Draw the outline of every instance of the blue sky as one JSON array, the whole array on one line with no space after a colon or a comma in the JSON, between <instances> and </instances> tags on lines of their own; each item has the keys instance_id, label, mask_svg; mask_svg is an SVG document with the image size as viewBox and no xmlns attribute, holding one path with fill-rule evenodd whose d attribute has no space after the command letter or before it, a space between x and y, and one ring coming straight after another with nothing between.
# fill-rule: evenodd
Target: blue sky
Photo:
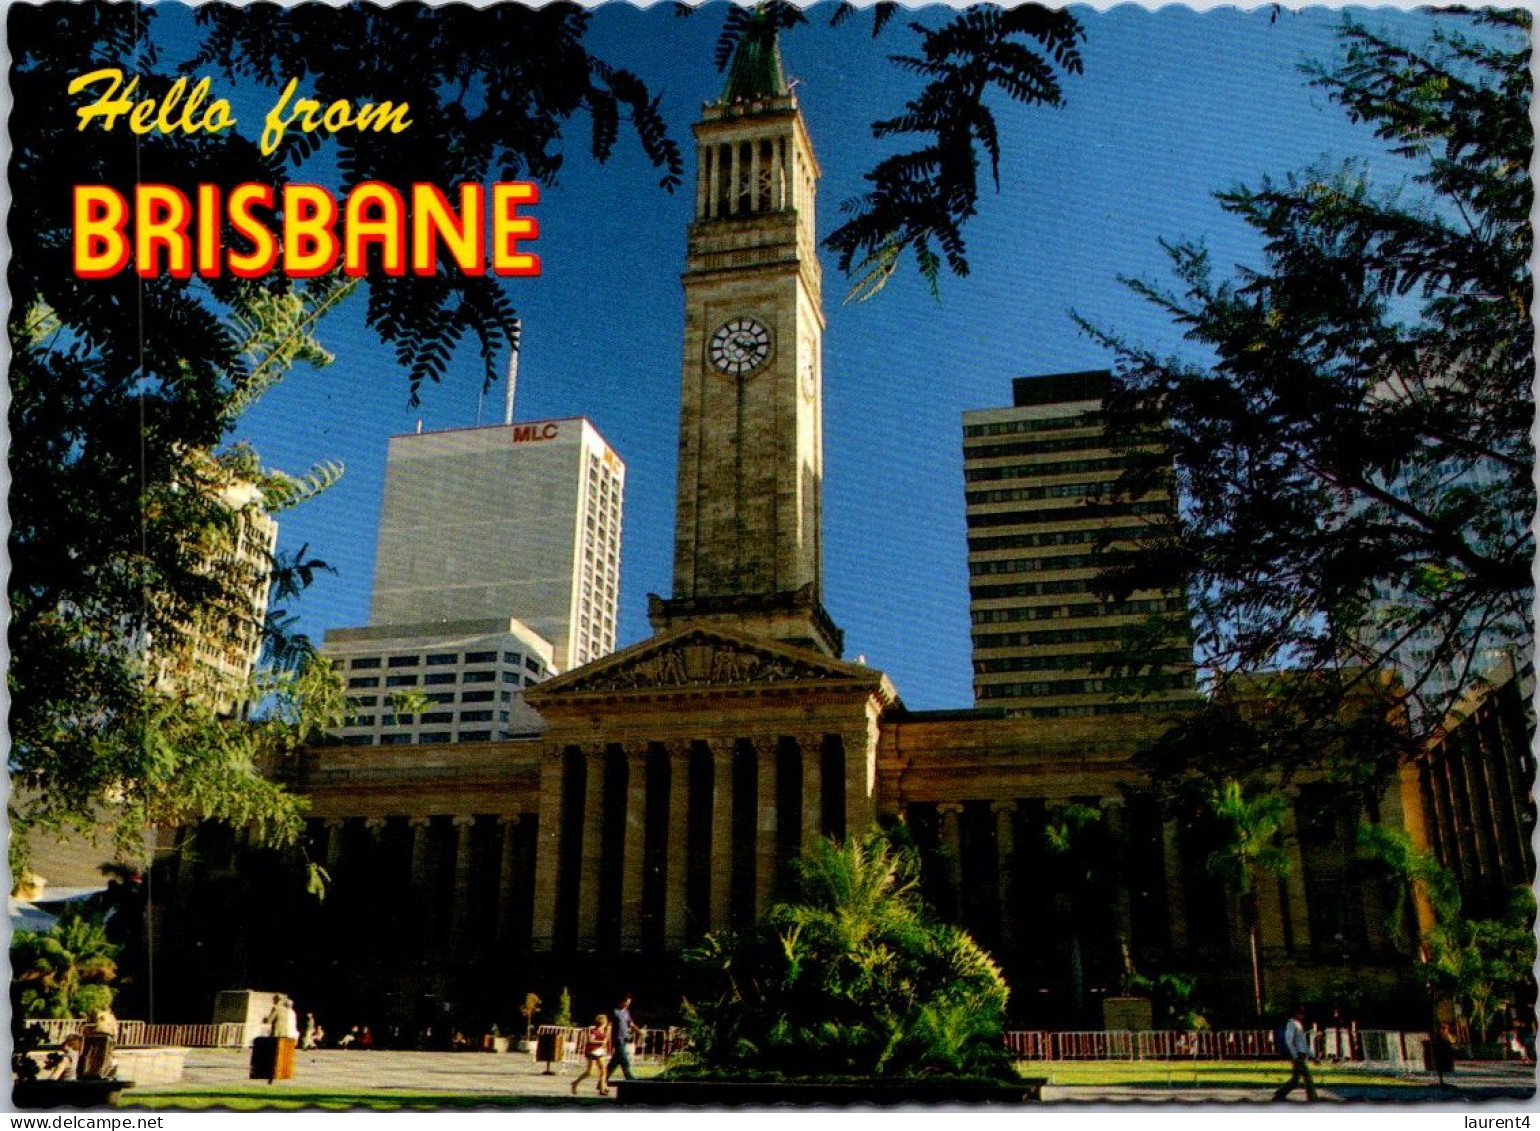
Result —
<instances>
[{"instance_id":1,"label":"blue sky","mask_svg":"<svg viewBox=\"0 0 1540 1131\"><path fill-rule=\"evenodd\" d=\"M1159 239L1205 238L1218 265L1256 261L1256 248L1209 194L1325 161L1362 157L1385 188L1402 183L1408 172L1304 79L1301 62L1331 58L1342 10L1154 12L1126 6L1108 12L1074 9L1086 27L1084 75L1068 77L1060 110L995 103L1004 146L1000 192L987 191L967 232L972 274L943 280L939 302L909 266L872 302L842 306L846 284L825 256L825 604L846 635L846 652L886 671L913 708L965 707L972 703L960 414L1009 402L1012 376L1107 366L1112 359L1076 329L1070 310L1163 349L1181 347L1170 325L1119 283L1118 276L1166 277ZM545 191L538 209L543 275L507 284L526 326L517 399L520 419L587 415L628 463L619 644L646 638L646 594L670 592L683 301L679 282L693 193L666 194L626 135L607 166L586 156L586 121L573 127L560 185ZM395 433L477 423L480 359L464 349L443 384L424 388L420 407L409 407L405 374L365 327L357 298L322 325L319 336L338 358L327 370L298 369L241 420L237 437L251 441L269 465L296 473L323 459L346 463L344 480L323 496L281 517L281 548L305 546L334 566L297 604L301 628L318 640L326 628L366 623L387 437ZM892 148L870 139L869 122L896 113L919 84L885 59L914 47L903 19L944 20L938 8L904 13L874 42L868 14L830 30L826 4L783 40L783 53L820 159L819 233L828 234L864 172ZM637 71L661 97L670 130L687 152L686 186L694 182L689 126L723 83L710 62L724 7L717 4L680 19L666 4L647 10L612 4L596 11L588 43L597 56ZM1353 14L1413 43L1431 26L1427 16L1382 9ZM501 420L502 386L487 394L481 422Z\"/></svg>"}]
</instances>

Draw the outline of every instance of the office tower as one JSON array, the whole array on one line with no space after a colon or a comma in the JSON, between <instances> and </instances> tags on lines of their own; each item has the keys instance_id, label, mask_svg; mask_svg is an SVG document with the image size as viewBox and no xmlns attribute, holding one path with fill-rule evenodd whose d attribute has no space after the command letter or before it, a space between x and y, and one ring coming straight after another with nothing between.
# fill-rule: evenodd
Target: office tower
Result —
<instances>
[{"instance_id":1,"label":"office tower","mask_svg":"<svg viewBox=\"0 0 1540 1131\"><path fill-rule=\"evenodd\" d=\"M552 644L551 666L564 672L611 652L616 638L624 464L587 419L577 418L394 436L389 443L384 500L377 547L370 625L420 625L446 621L517 619Z\"/></svg>"},{"instance_id":2,"label":"office tower","mask_svg":"<svg viewBox=\"0 0 1540 1131\"><path fill-rule=\"evenodd\" d=\"M324 652L338 668L346 687L350 713L336 733L347 745L390 745L485 741L536 735L542 730L538 716L523 702L522 690L552 675L552 645L514 618L336 629L326 633Z\"/></svg>"},{"instance_id":3,"label":"office tower","mask_svg":"<svg viewBox=\"0 0 1540 1131\"><path fill-rule=\"evenodd\" d=\"M1107 535L1135 537L1174 514L1174 486L1169 484L1130 499L1112 500L1111 488L1128 464L1129 454L1113 449L1102 411L1112 378L1106 370L1016 378L1012 406L964 413L964 466L967 513L975 698L977 705L1044 717L1131 713L1166 709L1192 687L1185 598L1182 592L1139 589L1122 602L1104 603L1095 591L1097 541ZM1113 673L1097 669L1127 647L1127 634L1160 614L1176 617L1178 628L1165 658L1174 665L1159 693L1137 699L1124 696Z\"/></svg>"},{"instance_id":4,"label":"office tower","mask_svg":"<svg viewBox=\"0 0 1540 1131\"><path fill-rule=\"evenodd\" d=\"M255 484L223 474L212 461L202 461L204 471L219 481L207 488L231 513L231 524L215 536L204 553L202 570L221 579L225 593L219 601L183 617L175 634L144 642L153 685L164 693L201 698L224 715L245 705L247 684L260 657L278 525L264 510L260 489Z\"/></svg>"}]
</instances>

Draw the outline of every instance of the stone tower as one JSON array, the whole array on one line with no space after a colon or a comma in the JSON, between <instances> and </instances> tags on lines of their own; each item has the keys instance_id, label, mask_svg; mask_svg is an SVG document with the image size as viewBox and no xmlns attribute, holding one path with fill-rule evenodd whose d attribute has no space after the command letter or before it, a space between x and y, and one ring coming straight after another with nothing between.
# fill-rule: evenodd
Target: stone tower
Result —
<instances>
[{"instance_id":1,"label":"stone tower","mask_svg":"<svg viewBox=\"0 0 1540 1131\"><path fill-rule=\"evenodd\" d=\"M842 635L823 608L821 575L822 410L821 395L821 273L816 253L815 188L819 170L802 116L784 78L774 26L758 15L745 28L721 99L707 105L694 129L698 155L695 219L690 228L684 286L686 303L673 598L652 598L650 616L657 633L686 624L714 624L840 656Z\"/></svg>"}]
</instances>

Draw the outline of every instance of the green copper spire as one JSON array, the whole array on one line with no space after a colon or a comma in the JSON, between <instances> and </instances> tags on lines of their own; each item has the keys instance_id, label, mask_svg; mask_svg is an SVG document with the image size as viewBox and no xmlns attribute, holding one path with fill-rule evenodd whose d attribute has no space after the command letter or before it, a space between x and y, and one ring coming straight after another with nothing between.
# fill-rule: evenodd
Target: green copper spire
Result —
<instances>
[{"instance_id":1,"label":"green copper spire","mask_svg":"<svg viewBox=\"0 0 1540 1131\"><path fill-rule=\"evenodd\" d=\"M786 95L790 92L783 72L776 22L763 8L756 8L748 18L740 34L721 101L723 105Z\"/></svg>"}]
</instances>

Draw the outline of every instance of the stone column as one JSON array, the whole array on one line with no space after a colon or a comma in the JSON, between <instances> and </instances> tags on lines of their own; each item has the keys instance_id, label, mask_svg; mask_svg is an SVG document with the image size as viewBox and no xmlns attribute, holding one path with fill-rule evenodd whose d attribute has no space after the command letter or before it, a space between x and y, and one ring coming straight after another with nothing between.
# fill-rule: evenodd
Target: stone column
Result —
<instances>
[{"instance_id":1,"label":"stone column","mask_svg":"<svg viewBox=\"0 0 1540 1131\"><path fill-rule=\"evenodd\" d=\"M541 764L535 847L535 866L531 947L537 951L550 951L554 944L560 867L562 855L563 795L563 754L559 748L544 752Z\"/></svg>"},{"instance_id":2,"label":"stone column","mask_svg":"<svg viewBox=\"0 0 1540 1131\"><path fill-rule=\"evenodd\" d=\"M996 819L996 832L1001 950L1008 955L1014 954L1018 948L1020 935L1018 910L1019 902L1016 880L1015 837L1015 815L1018 807L1015 801L997 801L991 807Z\"/></svg>"},{"instance_id":3,"label":"stone column","mask_svg":"<svg viewBox=\"0 0 1540 1131\"><path fill-rule=\"evenodd\" d=\"M713 797L711 822L710 899L709 916L710 930L724 930L729 924L733 856L732 849L732 769L734 742L730 739L714 739L709 742L713 767Z\"/></svg>"},{"instance_id":4,"label":"stone column","mask_svg":"<svg viewBox=\"0 0 1540 1131\"><path fill-rule=\"evenodd\" d=\"M778 211L784 210L786 206L786 172L785 168L786 141L785 137L778 137L773 141L774 157L772 179L772 208Z\"/></svg>"},{"instance_id":5,"label":"stone column","mask_svg":"<svg viewBox=\"0 0 1540 1131\"><path fill-rule=\"evenodd\" d=\"M689 799L691 742L681 741L668 743L669 777L669 805L667 821L668 835L666 853L664 909L664 940L666 949L675 950L685 942L687 910L689 830L690 826Z\"/></svg>"},{"instance_id":6,"label":"stone column","mask_svg":"<svg viewBox=\"0 0 1540 1131\"><path fill-rule=\"evenodd\" d=\"M875 736L869 726L859 730L849 731L842 736L845 762L845 832L847 840L861 836L875 823Z\"/></svg>"},{"instance_id":7,"label":"stone column","mask_svg":"<svg viewBox=\"0 0 1540 1131\"><path fill-rule=\"evenodd\" d=\"M475 820L474 815L456 815L451 819L456 835L455 869L453 883L450 940L450 953L456 955L464 953L468 937L471 896L470 885L473 847L474 843L473 832Z\"/></svg>"},{"instance_id":8,"label":"stone column","mask_svg":"<svg viewBox=\"0 0 1540 1131\"><path fill-rule=\"evenodd\" d=\"M621 926L620 936L622 949L641 950L643 934L643 897L645 852L647 761L645 748L626 750L628 777L622 858Z\"/></svg>"},{"instance_id":9,"label":"stone column","mask_svg":"<svg viewBox=\"0 0 1540 1131\"><path fill-rule=\"evenodd\" d=\"M947 852L945 871L947 887L954 902L953 922L960 922L962 918L961 846L960 817L963 811L962 802L944 802L937 805L940 827L940 839Z\"/></svg>"},{"instance_id":10,"label":"stone column","mask_svg":"<svg viewBox=\"0 0 1540 1131\"><path fill-rule=\"evenodd\" d=\"M810 850L812 843L822 835L822 792L821 785L823 736L819 734L803 735L798 738L801 761L801 847L804 857Z\"/></svg>"},{"instance_id":11,"label":"stone column","mask_svg":"<svg viewBox=\"0 0 1540 1131\"><path fill-rule=\"evenodd\" d=\"M515 948L515 942L512 937L514 918L514 903L516 887L516 862L517 832L520 819L518 813L498 817L498 823L501 835L497 893L496 936L500 948L506 950Z\"/></svg>"},{"instance_id":12,"label":"stone column","mask_svg":"<svg viewBox=\"0 0 1540 1131\"><path fill-rule=\"evenodd\" d=\"M1127 954L1132 952L1132 911L1131 894L1128 882L1128 868L1118 868L1112 879L1112 913L1115 932ZM1123 797L1106 797L1099 801L1107 838L1113 851L1122 853L1126 860L1127 837Z\"/></svg>"},{"instance_id":13,"label":"stone column","mask_svg":"<svg viewBox=\"0 0 1540 1131\"><path fill-rule=\"evenodd\" d=\"M1294 952L1309 953L1312 944L1311 940L1307 898L1305 892L1305 871L1298 833L1297 794L1285 796L1288 803L1280 830L1278 842L1287 859L1287 876L1279 879L1278 886L1283 904L1283 917L1288 929L1287 934L1282 936L1279 941L1292 944Z\"/></svg>"},{"instance_id":14,"label":"stone column","mask_svg":"<svg viewBox=\"0 0 1540 1131\"><path fill-rule=\"evenodd\" d=\"M328 818L325 823L327 834L327 841L325 859L325 866L329 879L334 882L338 877L343 848L345 820L341 818Z\"/></svg>"},{"instance_id":15,"label":"stone column","mask_svg":"<svg viewBox=\"0 0 1540 1131\"><path fill-rule=\"evenodd\" d=\"M709 172L711 164L711 147L707 146L701 150L701 158L697 181L697 217L704 218L708 216L708 210Z\"/></svg>"},{"instance_id":16,"label":"stone column","mask_svg":"<svg viewBox=\"0 0 1540 1131\"><path fill-rule=\"evenodd\" d=\"M760 144L757 139L751 142L750 167L750 175L749 212L754 213L759 212L760 152Z\"/></svg>"},{"instance_id":17,"label":"stone column","mask_svg":"<svg viewBox=\"0 0 1540 1131\"><path fill-rule=\"evenodd\" d=\"M1181 953L1187 949L1187 929L1185 880L1180 849L1179 827L1176 820L1168 819L1162 822L1162 851L1164 870L1167 922L1169 934L1169 945L1172 953Z\"/></svg>"},{"instance_id":18,"label":"stone column","mask_svg":"<svg viewBox=\"0 0 1540 1131\"><path fill-rule=\"evenodd\" d=\"M753 740L757 774L756 803L757 812L755 856L755 916L761 916L768 907L777 869L778 798L777 794L778 778L777 769L778 739L771 737L760 737Z\"/></svg>"},{"instance_id":19,"label":"stone column","mask_svg":"<svg viewBox=\"0 0 1540 1131\"><path fill-rule=\"evenodd\" d=\"M411 835L411 844L409 874L411 888L420 901L426 893L428 885L427 862L428 842L431 817L418 815L409 817L408 822Z\"/></svg>"},{"instance_id":20,"label":"stone column","mask_svg":"<svg viewBox=\"0 0 1540 1131\"><path fill-rule=\"evenodd\" d=\"M581 840L581 860L578 884L578 913L577 944L579 949L595 949L599 936L599 890L602 865L602 834L604 818L605 747L591 746L583 749L586 772Z\"/></svg>"}]
</instances>

